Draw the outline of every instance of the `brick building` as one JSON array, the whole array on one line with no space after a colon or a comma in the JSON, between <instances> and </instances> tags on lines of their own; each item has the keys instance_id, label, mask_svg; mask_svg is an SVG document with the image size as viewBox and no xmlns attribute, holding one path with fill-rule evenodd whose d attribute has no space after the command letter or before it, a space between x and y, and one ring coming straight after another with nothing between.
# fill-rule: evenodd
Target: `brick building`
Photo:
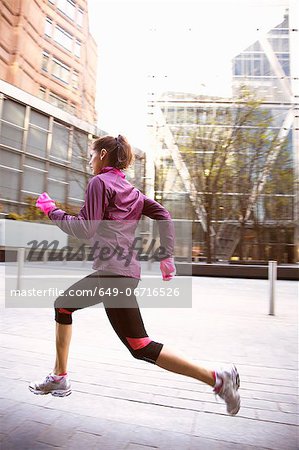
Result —
<instances>
[{"instance_id":1,"label":"brick building","mask_svg":"<svg viewBox=\"0 0 299 450\"><path fill-rule=\"evenodd\" d=\"M95 102L96 82L97 47L95 42L89 32L87 0L1 0L0 19L1 36L0 53L0 78L5 81L66 111L91 124L96 122Z\"/></svg>"}]
</instances>

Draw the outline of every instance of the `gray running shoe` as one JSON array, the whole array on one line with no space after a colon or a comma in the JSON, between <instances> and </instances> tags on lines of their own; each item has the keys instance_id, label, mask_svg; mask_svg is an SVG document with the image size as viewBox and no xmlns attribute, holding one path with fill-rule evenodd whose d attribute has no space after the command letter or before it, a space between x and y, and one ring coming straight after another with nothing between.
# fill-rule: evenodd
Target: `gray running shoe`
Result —
<instances>
[{"instance_id":1,"label":"gray running shoe","mask_svg":"<svg viewBox=\"0 0 299 450\"><path fill-rule=\"evenodd\" d=\"M72 391L71 388L71 384L68 376L61 377L60 381L55 381L52 374L48 374L44 381L40 382L31 382L29 386L29 390L35 394L40 395L45 395L51 393L52 396L60 397L64 397L70 395Z\"/></svg>"},{"instance_id":2,"label":"gray running shoe","mask_svg":"<svg viewBox=\"0 0 299 450\"><path fill-rule=\"evenodd\" d=\"M222 385L219 390L214 389L215 394L224 400L226 404L228 414L232 415L236 415L239 411L240 407L240 395L238 391L240 384L240 378L237 370L235 366L232 366L230 369L217 371L217 376L222 379Z\"/></svg>"}]
</instances>

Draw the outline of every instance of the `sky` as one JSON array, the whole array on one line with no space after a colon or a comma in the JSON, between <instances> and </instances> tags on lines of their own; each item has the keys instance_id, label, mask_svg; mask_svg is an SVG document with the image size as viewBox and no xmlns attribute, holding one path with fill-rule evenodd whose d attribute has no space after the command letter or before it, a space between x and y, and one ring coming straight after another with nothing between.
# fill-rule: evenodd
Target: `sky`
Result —
<instances>
[{"instance_id":1,"label":"sky","mask_svg":"<svg viewBox=\"0 0 299 450\"><path fill-rule=\"evenodd\" d=\"M88 0L90 30L98 45L98 66L96 107L99 119L98 126L112 135L125 134L134 146L143 148L148 146L147 119L147 102L150 92L177 91L208 95L231 96L231 59L256 40L258 29L269 30L282 21L284 12L288 4L288 0L199 0L195 1L145 0L132 1L122 0Z\"/></svg>"}]
</instances>

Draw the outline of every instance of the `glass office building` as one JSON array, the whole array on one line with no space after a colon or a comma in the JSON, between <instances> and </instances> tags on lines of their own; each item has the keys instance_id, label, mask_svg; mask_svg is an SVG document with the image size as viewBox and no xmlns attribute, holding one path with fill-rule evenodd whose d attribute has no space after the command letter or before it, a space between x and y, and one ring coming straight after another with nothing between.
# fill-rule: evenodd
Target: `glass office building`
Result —
<instances>
[{"instance_id":1,"label":"glass office building","mask_svg":"<svg viewBox=\"0 0 299 450\"><path fill-rule=\"evenodd\" d=\"M220 141L219 137L229 126L221 117L220 110L225 118L229 112L233 115L237 93L241 86L247 86L261 102L261 115L266 114L271 118L271 130L281 139L286 139L286 164L289 169L289 180L295 178L297 153L296 128L294 121L295 104L294 100L293 81L295 77L291 70L291 56L296 57L290 52L291 34L299 31L295 29L290 29L288 11L286 11L281 23L266 33L260 33L258 40L235 57L232 62L232 98L224 98L195 95L191 93L165 92L152 107L155 111L155 130L160 148L157 166L156 199L162 199L176 219L190 219L193 223L193 247L202 249L198 254L205 255L205 227L206 213L205 209L206 193L198 190L198 184L194 183L194 167L188 167L188 160L184 154L188 145L194 153L200 153L203 140L198 145L190 144L190 137L200 122L200 127L211 126L211 117L214 117L213 125L216 130L213 139ZM215 204L218 212L213 216L211 227L214 243L214 255L216 259L238 258L242 252L242 259L261 260L276 259L281 262L294 262L297 258L295 250L296 220L298 216L298 201L293 181L278 185L269 193L261 189L258 193L248 192L248 196L252 196L252 213L246 224L245 236L241 251L239 244L239 224L238 209L233 208L242 193L228 184L216 195ZM221 241L230 241L223 252L219 251ZM271 170L261 181L265 182L271 180L272 175ZM272 157L274 162L279 157L279 152L274 149ZM257 236L256 221L260 228ZM238 153L238 147L233 150Z\"/></svg>"},{"instance_id":2,"label":"glass office building","mask_svg":"<svg viewBox=\"0 0 299 450\"><path fill-rule=\"evenodd\" d=\"M91 176L88 166L88 146L93 138L106 133L68 113L17 88L0 80L0 157L1 185L0 190L1 218L6 217L10 213L23 214L28 204L28 198L35 198L42 192L46 191L57 201L67 206L77 209L83 204L84 193L88 180ZM129 179L133 177L137 186L144 190L144 153L140 150L135 148L136 158L135 165L126 173Z\"/></svg>"},{"instance_id":3,"label":"glass office building","mask_svg":"<svg viewBox=\"0 0 299 450\"><path fill-rule=\"evenodd\" d=\"M42 191L47 191L51 197L75 212L83 203L84 193L90 174L87 162L88 154L88 145L93 138L106 133L97 128L95 104L97 53L97 45L89 30L88 0L54 0L48 1L40 0L33 2L21 0L17 2L4 2L1 20L0 97L0 169L1 173L0 200L0 217L6 217L10 213L24 214L30 198L36 198ZM137 186L144 188L144 154L136 148L136 164L128 171L127 176L135 177Z\"/></svg>"},{"instance_id":4,"label":"glass office building","mask_svg":"<svg viewBox=\"0 0 299 450\"><path fill-rule=\"evenodd\" d=\"M239 87L240 83L250 86L258 93L265 103L271 102L275 104L289 106L292 95L291 88L290 53L290 28L288 11L286 11L282 22L267 33L261 34L260 39L256 41L233 59L233 89L234 91Z\"/></svg>"}]
</instances>

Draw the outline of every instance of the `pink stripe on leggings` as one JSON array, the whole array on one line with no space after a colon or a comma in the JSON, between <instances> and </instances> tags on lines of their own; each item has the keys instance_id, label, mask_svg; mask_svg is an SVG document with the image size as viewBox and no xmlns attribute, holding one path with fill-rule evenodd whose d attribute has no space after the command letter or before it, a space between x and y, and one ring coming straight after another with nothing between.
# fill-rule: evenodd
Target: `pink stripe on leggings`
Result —
<instances>
[{"instance_id":1,"label":"pink stripe on leggings","mask_svg":"<svg viewBox=\"0 0 299 450\"><path fill-rule=\"evenodd\" d=\"M59 313L67 314L71 315L72 313L72 312L67 310L63 308L60 308L58 309Z\"/></svg>"},{"instance_id":2,"label":"pink stripe on leggings","mask_svg":"<svg viewBox=\"0 0 299 450\"><path fill-rule=\"evenodd\" d=\"M126 337L127 340L130 346L133 350L137 350L142 348L146 346L151 342L152 342L150 338L149 337L139 338L130 338Z\"/></svg>"}]
</instances>

